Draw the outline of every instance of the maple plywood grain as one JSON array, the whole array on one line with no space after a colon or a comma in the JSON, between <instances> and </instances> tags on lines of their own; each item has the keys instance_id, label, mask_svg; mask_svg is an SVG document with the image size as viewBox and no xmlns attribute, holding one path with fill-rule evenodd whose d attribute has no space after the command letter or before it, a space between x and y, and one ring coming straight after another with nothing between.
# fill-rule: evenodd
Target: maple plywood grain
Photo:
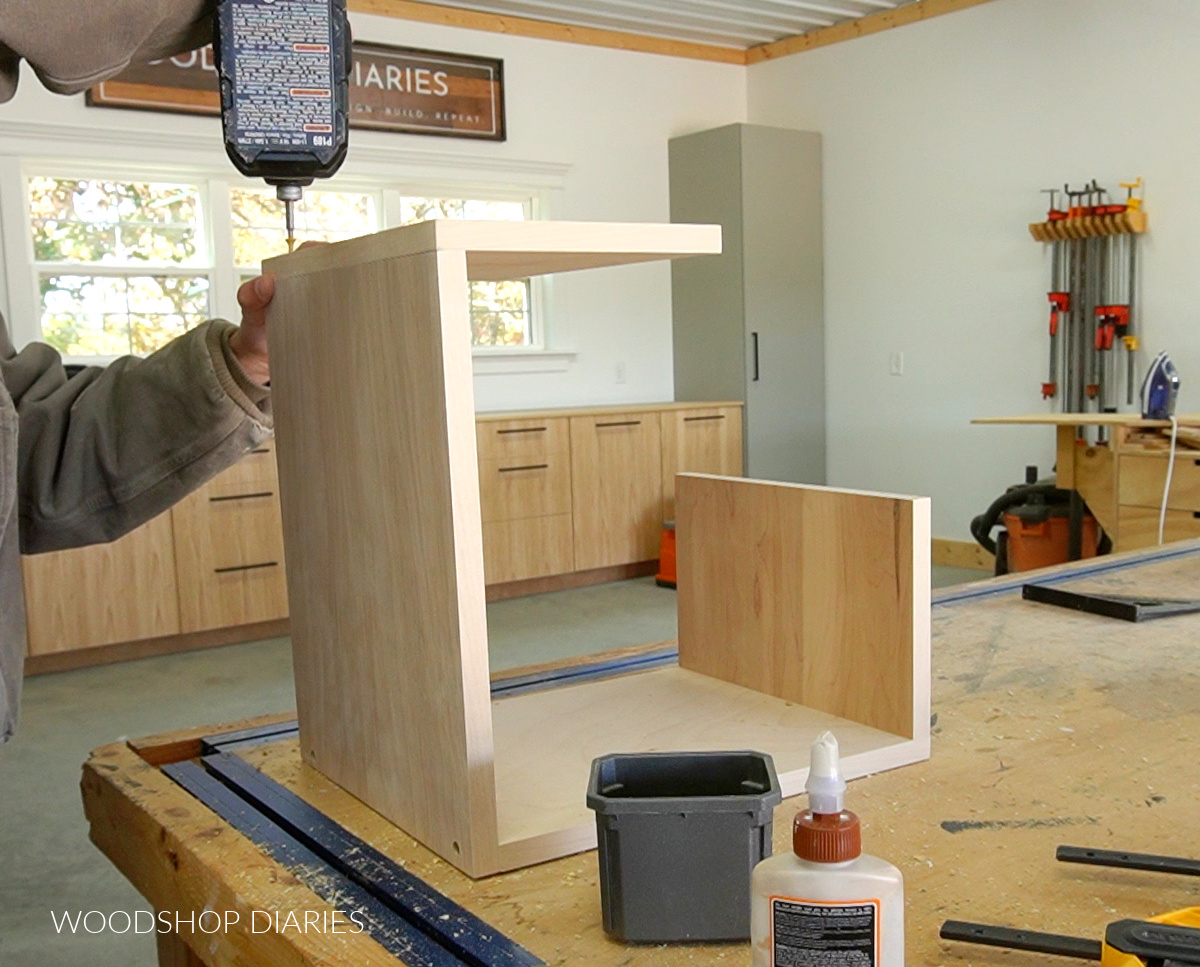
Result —
<instances>
[{"instance_id":1,"label":"maple plywood grain","mask_svg":"<svg viewBox=\"0 0 1200 967\"><path fill-rule=\"evenodd\" d=\"M846 777L852 778L925 758L925 753L903 737L680 668L668 668L498 700L492 703L497 762L496 783L503 866L512 868L595 846L595 821L584 800L592 759L611 753L737 749L755 749L773 756L785 798L796 795L804 788L811 742L822 730L831 729L838 735Z\"/></svg>"},{"instance_id":2,"label":"maple plywood grain","mask_svg":"<svg viewBox=\"0 0 1200 967\"><path fill-rule=\"evenodd\" d=\"M461 252L433 252L397 258L362 257L360 240L329 247L331 269L298 253L308 272L279 276L272 306L272 371L301 745L306 760L436 851L472 873L494 867L496 845L482 543L464 257ZM348 248L362 264L344 265L338 253Z\"/></svg>"},{"instance_id":3,"label":"maple plywood grain","mask_svg":"<svg viewBox=\"0 0 1200 967\"><path fill-rule=\"evenodd\" d=\"M819 487L684 474L677 479L677 556L680 666L911 739L928 735L930 567L930 503L928 498L896 497Z\"/></svg>"}]
</instances>

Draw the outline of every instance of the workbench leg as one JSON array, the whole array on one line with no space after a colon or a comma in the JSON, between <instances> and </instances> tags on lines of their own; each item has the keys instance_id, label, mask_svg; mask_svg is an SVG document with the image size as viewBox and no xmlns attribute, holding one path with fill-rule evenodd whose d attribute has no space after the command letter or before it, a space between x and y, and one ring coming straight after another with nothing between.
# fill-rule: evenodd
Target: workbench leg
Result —
<instances>
[{"instance_id":1,"label":"workbench leg","mask_svg":"<svg viewBox=\"0 0 1200 967\"><path fill-rule=\"evenodd\" d=\"M205 967L204 963L176 933L158 933L156 937L157 941L158 967Z\"/></svg>"},{"instance_id":2,"label":"workbench leg","mask_svg":"<svg viewBox=\"0 0 1200 967\"><path fill-rule=\"evenodd\" d=\"M1069 512L1069 561L1079 561L1082 556L1082 535L1084 512L1084 501L1078 491L1072 489L1070 493Z\"/></svg>"}]
</instances>

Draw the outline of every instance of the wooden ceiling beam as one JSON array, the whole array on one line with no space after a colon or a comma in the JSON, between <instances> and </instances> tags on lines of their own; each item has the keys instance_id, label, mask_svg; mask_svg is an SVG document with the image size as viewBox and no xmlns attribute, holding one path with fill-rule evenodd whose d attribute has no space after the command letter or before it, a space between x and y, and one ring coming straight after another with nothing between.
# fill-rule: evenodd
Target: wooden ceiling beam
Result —
<instances>
[{"instance_id":1,"label":"wooden ceiling beam","mask_svg":"<svg viewBox=\"0 0 1200 967\"><path fill-rule=\"evenodd\" d=\"M986 3L992 0L921 0L794 36L744 49L657 37L634 33L558 23L531 18L488 13L416 0L347 0L348 8L354 12L525 37L739 65L754 64L853 39ZM863 5L882 6L895 0L850 0Z\"/></svg>"},{"instance_id":2,"label":"wooden ceiling beam","mask_svg":"<svg viewBox=\"0 0 1200 967\"><path fill-rule=\"evenodd\" d=\"M919 0L917 2L847 21L792 37L749 48L746 52L748 64L754 64L853 39L986 3L992 0Z\"/></svg>"},{"instance_id":3,"label":"wooden ceiling beam","mask_svg":"<svg viewBox=\"0 0 1200 967\"><path fill-rule=\"evenodd\" d=\"M491 14L413 0L347 0L347 6L353 12L378 15L461 28L548 40L741 65L746 65L746 53L743 49L661 38L610 30L560 24L535 19Z\"/></svg>"}]
</instances>

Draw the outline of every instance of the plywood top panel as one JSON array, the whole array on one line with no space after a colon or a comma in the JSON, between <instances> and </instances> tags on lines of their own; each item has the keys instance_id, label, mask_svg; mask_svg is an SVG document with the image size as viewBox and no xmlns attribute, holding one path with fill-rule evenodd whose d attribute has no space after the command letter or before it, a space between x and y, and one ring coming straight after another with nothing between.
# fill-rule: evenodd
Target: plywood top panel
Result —
<instances>
[{"instance_id":1,"label":"plywood top panel","mask_svg":"<svg viewBox=\"0 0 1200 967\"><path fill-rule=\"evenodd\" d=\"M821 730L832 729L837 734L848 778L866 773L871 765L856 773L852 757L903 743L904 738L676 667L493 701L498 821L501 843L530 838L594 821L584 797L592 759L610 753L755 749L772 755L780 777L794 773L783 794L797 794L808 765L811 741Z\"/></svg>"},{"instance_id":2,"label":"plywood top panel","mask_svg":"<svg viewBox=\"0 0 1200 967\"><path fill-rule=\"evenodd\" d=\"M553 273L721 252L721 227L716 225L539 221L516 222L449 220L433 220L327 245L312 247L263 262L264 272L280 278L370 262L436 251L461 251L466 254L468 275L471 280L491 281L524 278Z\"/></svg>"},{"instance_id":3,"label":"plywood top panel","mask_svg":"<svg viewBox=\"0 0 1200 967\"><path fill-rule=\"evenodd\" d=\"M1152 428L1171 426L1168 420L1152 420L1144 419L1138 414L1084 413L1047 413L1039 414L998 417L977 418L970 421L975 424L1049 425L1054 426L1082 426L1086 425L1107 426L1143 427ZM1179 426L1200 426L1200 414L1181 414L1176 417Z\"/></svg>"}]
</instances>

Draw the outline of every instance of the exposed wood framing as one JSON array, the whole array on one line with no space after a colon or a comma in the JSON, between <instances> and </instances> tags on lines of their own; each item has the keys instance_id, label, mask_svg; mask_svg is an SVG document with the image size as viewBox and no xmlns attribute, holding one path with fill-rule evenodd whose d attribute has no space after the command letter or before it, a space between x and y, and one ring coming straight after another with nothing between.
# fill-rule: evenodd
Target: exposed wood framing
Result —
<instances>
[{"instance_id":1,"label":"exposed wood framing","mask_svg":"<svg viewBox=\"0 0 1200 967\"><path fill-rule=\"evenodd\" d=\"M617 31L560 24L528 18L492 14L409 0L347 0L350 11L450 26L540 39L741 65L746 64L746 53L742 49L667 39Z\"/></svg>"},{"instance_id":2,"label":"exposed wood framing","mask_svg":"<svg viewBox=\"0 0 1200 967\"><path fill-rule=\"evenodd\" d=\"M992 0L920 0L896 9L881 12L748 49L746 53L746 63L750 65L853 39L986 3Z\"/></svg>"},{"instance_id":3,"label":"exposed wood framing","mask_svg":"<svg viewBox=\"0 0 1200 967\"><path fill-rule=\"evenodd\" d=\"M746 49L683 41L626 32L562 24L530 18L487 13L414 0L347 0L350 11L462 28L562 42L740 65L754 64L849 40L986 3L991 0L925 0Z\"/></svg>"},{"instance_id":4,"label":"exposed wood framing","mask_svg":"<svg viewBox=\"0 0 1200 967\"><path fill-rule=\"evenodd\" d=\"M936 565L972 569L989 572L994 571L994 557L974 541L963 541L933 538L932 543L932 563Z\"/></svg>"}]
</instances>

